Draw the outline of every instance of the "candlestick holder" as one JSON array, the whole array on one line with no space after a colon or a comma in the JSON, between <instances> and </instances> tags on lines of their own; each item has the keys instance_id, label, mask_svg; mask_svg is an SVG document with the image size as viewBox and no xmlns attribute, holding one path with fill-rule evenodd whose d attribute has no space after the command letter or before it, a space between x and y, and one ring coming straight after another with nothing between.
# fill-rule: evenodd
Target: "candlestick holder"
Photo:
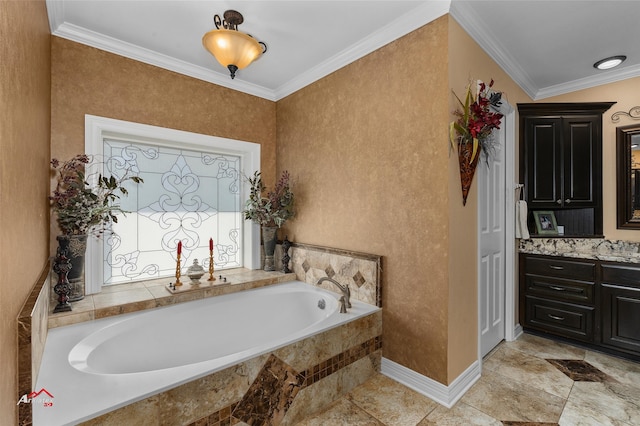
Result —
<instances>
[{"instance_id":1,"label":"candlestick holder","mask_svg":"<svg viewBox=\"0 0 640 426\"><path fill-rule=\"evenodd\" d=\"M208 271L210 276L207 281L214 281L217 279L213 276L214 272L214 266L213 255L213 251L210 251L209 264L209 269Z\"/></svg>"},{"instance_id":2,"label":"candlestick holder","mask_svg":"<svg viewBox=\"0 0 640 426\"><path fill-rule=\"evenodd\" d=\"M72 268L71 261L66 250L62 250L58 248L53 268L53 270L58 276L58 282L54 287L54 291L58 296L58 303L54 309L54 313L71 311L72 307L69 303L69 299L70 287L67 275Z\"/></svg>"},{"instance_id":3,"label":"candlestick holder","mask_svg":"<svg viewBox=\"0 0 640 426\"><path fill-rule=\"evenodd\" d=\"M291 242L289 241L287 236L285 236L285 238L282 243L283 256L282 259L282 272L284 273L288 273L292 272L289 268L289 260L290 262L289 250L291 246Z\"/></svg>"},{"instance_id":4,"label":"candlestick holder","mask_svg":"<svg viewBox=\"0 0 640 426\"><path fill-rule=\"evenodd\" d=\"M180 281L181 271L181 255L179 254L178 253L177 257L176 274L175 272L176 282L174 283L174 287L182 286L182 282Z\"/></svg>"}]
</instances>

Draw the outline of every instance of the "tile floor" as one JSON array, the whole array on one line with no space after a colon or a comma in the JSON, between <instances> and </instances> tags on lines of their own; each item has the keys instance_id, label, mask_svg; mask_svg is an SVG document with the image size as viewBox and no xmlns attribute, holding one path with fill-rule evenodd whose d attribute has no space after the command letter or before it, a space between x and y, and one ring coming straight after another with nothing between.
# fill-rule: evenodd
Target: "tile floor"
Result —
<instances>
[{"instance_id":1,"label":"tile floor","mask_svg":"<svg viewBox=\"0 0 640 426\"><path fill-rule=\"evenodd\" d=\"M477 425L621 425L640 425L640 364L531 335L526 334L513 342L503 342L484 359L482 377L452 408L448 409L381 374L377 375L334 403L326 411L299 423L303 426L369 425L374 426Z\"/></svg>"}]
</instances>

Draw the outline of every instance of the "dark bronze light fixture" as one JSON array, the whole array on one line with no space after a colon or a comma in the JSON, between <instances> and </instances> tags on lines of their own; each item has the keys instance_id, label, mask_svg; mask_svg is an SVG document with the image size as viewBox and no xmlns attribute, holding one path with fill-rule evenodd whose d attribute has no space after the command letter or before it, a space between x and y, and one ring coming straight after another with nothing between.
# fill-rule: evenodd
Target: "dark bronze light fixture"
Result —
<instances>
[{"instance_id":1,"label":"dark bronze light fixture","mask_svg":"<svg viewBox=\"0 0 640 426\"><path fill-rule=\"evenodd\" d=\"M224 19L223 21L217 13L214 17L214 22L216 29L208 32L204 35L202 41L204 46L216 59L220 64L229 69L232 80L237 70L245 68L267 51L267 47L265 43L259 42L251 36L245 33L238 31L238 25L242 24L244 19L241 13L233 10L226 10L223 15Z\"/></svg>"}]
</instances>

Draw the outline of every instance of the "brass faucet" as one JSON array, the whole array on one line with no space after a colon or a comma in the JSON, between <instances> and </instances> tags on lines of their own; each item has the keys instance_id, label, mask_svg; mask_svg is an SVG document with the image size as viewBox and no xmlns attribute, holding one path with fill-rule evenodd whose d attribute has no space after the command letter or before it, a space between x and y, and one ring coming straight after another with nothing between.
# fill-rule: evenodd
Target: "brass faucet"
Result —
<instances>
[{"instance_id":1,"label":"brass faucet","mask_svg":"<svg viewBox=\"0 0 640 426\"><path fill-rule=\"evenodd\" d=\"M322 277L317 281L316 285L320 285L322 282L327 281L331 282L339 288L343 296L339 300L341 304L341 313L346 313L346 308L351 308L352 306L350 302L350 289L348 284L342 285L336 281L328 277Z\"/></svg>"}]
</instances>

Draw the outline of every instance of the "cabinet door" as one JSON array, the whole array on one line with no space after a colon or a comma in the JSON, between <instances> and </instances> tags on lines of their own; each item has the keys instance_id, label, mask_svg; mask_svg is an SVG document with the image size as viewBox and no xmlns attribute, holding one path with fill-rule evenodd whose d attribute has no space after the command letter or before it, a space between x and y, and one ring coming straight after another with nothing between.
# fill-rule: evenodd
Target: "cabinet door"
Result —
<instances>
[{"instance_id":1,"label":"cabinet door","mask_svg":"<svg viewBox=\"0 0 640 426\"><path fill-rule=\"evenodd\" d=\"M640 288L627 287L608 284L602 284L602 319L603 323L602 332L602 343L612 347L636 354L640 354Z\"/></svg>"},{"instance_id":2,"label":"cabinet door","mask_svg":"<svg viewBox=\"0 0 640 426\"><path fill-rule=\"evenodd\" d=\"M563 117L563 186L561 204L565 207L594 207L600 198L598 192L600 187L601 173L600 133L599 117L593 116L581 116L576 117Z\"/></svg>"},{"instance_id":3,"label":"cabinet door","mask_svg":"<svg viewBox=\"0 0 640 426\"><path fill-rule=\"evenodd\" d=\"M525 124L524 146L526 159L526 180L525 184L528 194L527 200L531 208L558 208L562 202L562 118L526 117Z\"/></svg>"}]
</instances>

